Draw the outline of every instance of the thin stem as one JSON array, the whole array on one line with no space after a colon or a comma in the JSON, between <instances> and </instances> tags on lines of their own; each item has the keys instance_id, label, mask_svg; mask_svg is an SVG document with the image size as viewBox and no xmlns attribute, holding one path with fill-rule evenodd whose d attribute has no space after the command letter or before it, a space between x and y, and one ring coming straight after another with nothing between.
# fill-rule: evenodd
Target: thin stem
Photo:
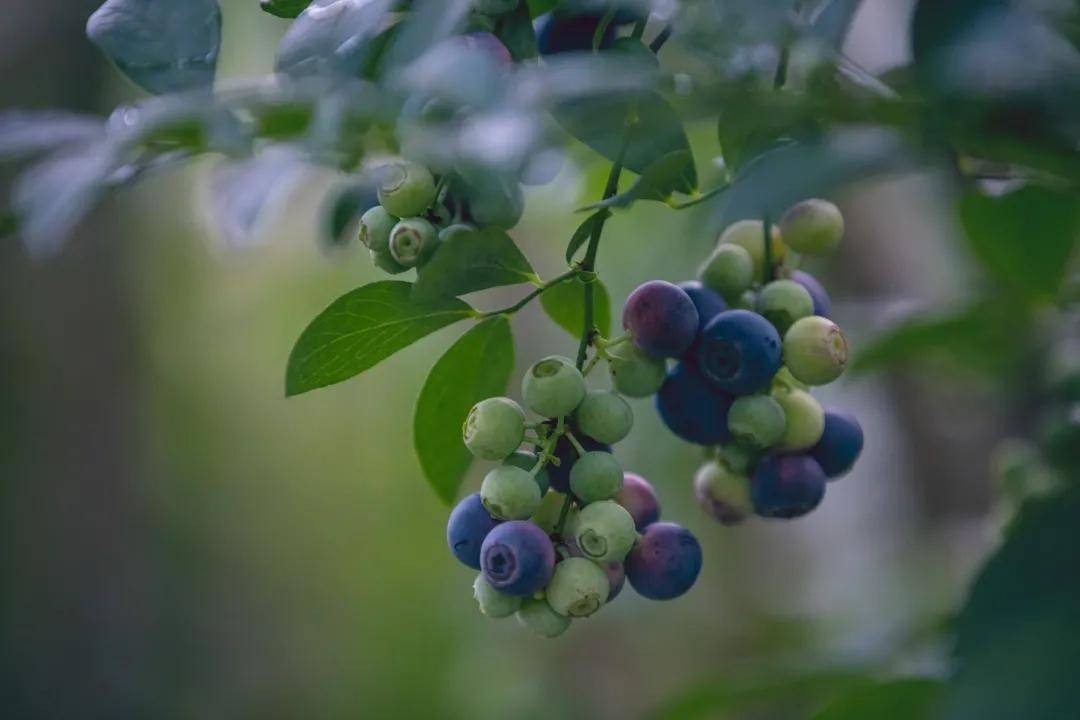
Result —
<instances>
[{"instance_id":1,"label":"thin stem","mask_svg":"<svg viewBox=\"0 0 1080 720\"><path fill-rule=\"evenodd\" d=\"M566 494L555 529L555 534L562 537L566 520L573 502L573 496L569 493Z\"/></svg>"},{"instance_id":2,"label":"thin stem","mask_svg":"<svg viewBox=\"0 0 1080 720\"><path fill-rule=\"evenodd\" d=\"M647 18L643 18L635 23L631 36L632 37L639 40L643 37L647 22Z\"/></svg>"},{"instance_id":3,"label":"thin stem","mask_svg":"<svg viewBox=\"0 0 1080 720\"><path fill-rule=\"evenodd\" d=\"M581 371L583 376L588 376L590 372L594 369L601 359L603 359L603 355L598 352L585 364Z\"/></svg>"},{"instance_id":4,"label":"thin stem","mask_svg":"<svg viewBox=\"0 0 1080 720\"><path fill-rule=\"evenodd\" d=\"M771 237L771 227L769 215L766 212L763 216L763 238L764 248L763 281L764 284L771 282L774 276Z\"/></svg>"},{"instance_id":5,"label":"thin stem","mask_svg":"<svg viewBox=\"0 0 1080 720\"><path fill-rule=\"evenodd\" d=\"M781 89L786 82L789 62L790 60L790 46L786 41L781 50L779 60L774 77L773 84L773 88L777 90Z\"/></svg>"},{"instance_id":6,"label":"thin stem","mask_svg":"<svg viewBox=\"0 0 1080 720\"><path fill-rule=\"evenodd\" d=\"M564 435L571 444L577 453L579 457L586 455L586 451L571 431L568 429L564 431Z\"/></svg>"},{"instance_id":7,"label":"thin stem","mask_svg":"<svg viewBox=\"0 0 1080 720\"><path fill-rule=\"evenodd\" d=\"M519 301L507 307L478 314L476 317L482 319L499 315L512 315L519 311L544 292L557 285L580 274L579 269L574 268L539 286Z\"/></svg>"},{"instance_id":8,"label":"thin stem","mask_svg":"<svg viewBox=\"0 0 1080 720\"><path fill-rule=\"evenodd\" d=\"M669 199L666 204L671 208L677 210L685 209L696 205L710 199L716 195L730 188L731 183L725 183L698 194L683 202L677 202Z\"/></svg>"},{"instance_id":9,"label":"thin stem","mask_svg":"<svg viewBox=\"0 0 1080 720\"><path fill-rule=\"evenodd\" d=\"M655 54L657 54L672 34L672 27L668 24L649 45L649 49Z\"/></svg>"}]
</instances>

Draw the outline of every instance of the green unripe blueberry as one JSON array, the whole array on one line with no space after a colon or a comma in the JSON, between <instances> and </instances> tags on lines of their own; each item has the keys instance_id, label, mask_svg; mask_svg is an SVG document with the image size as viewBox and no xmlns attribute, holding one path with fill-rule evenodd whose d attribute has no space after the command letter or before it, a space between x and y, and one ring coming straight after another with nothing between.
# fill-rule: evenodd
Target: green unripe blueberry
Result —
<instances>
[{"instance_id":1,"label":"green unripe blueberry","mask_svg":"<svg viewBox=\"0 0 1080 720\"><path fill-rule=\"evenodd\" d=\"M568 415L581 403L586 393L586 386L582 374L569 359L559 356L549 356L535 363L526 373L522 382L522 396L525 403L536 413L547 418L556 418Z\"/></svg>"},{"instance_id":2,"label":"green unripe blueberry","mask_svg":"<svg viewBox=\"0 0 1080 720\"><path fill-rule=\"evenodd\" d=\"M574 412L576 426L583 433L600 442L612 444L621 441L629 434L633 424L633 413L631 407L619 394L609 391L595 390L588 392Z\"/></svg>"},{"instance_id":3,"label":"green unripe blueberry","mask_svg":"<svg viewBox=\"0 0 1080 720\"><path fill-rule=\"evenodd\" d=\"M752 515L754 511L748 476L742 471L736 472L721 462L707 462L699 468L694 477L694 493L699 505L711 516L725 524L735 524Z\"/></svg>"},{"instance_id":4,"label":"green unripe blueberry","mask_svg":"<svg viewBox=\"0 0 1080 720\"><path fill-rule=\"evenodd\" d=\"M809 199L796 204L786 211L779 223L784 242L793 249L799 252L812 255L826 255L834 252L839 245L844 233L844 219L839 209L833 203L820 199Z\"/></svg>"},{"instance_id":5,"label":"green unripe blueberry","mask_svg":"<svg viewBox=\"0 0 1080 720\"><path fill-rule=\"evenodd\" d=\"M520 609L522 602L522 597L505 594L497 590L488 583L481 572L473 582L474 597L478 604L481 613L490 618L496 619L510 616Z\"/></svg>"},{"instance_id":6,"label":"green unripe blueberry","mask_svg":"<svg viewBox=\"0 0 1080 720\"><path fill-rule=\"evenodd\" d=\"M741 309L756 312L757 308L757 293L752 290L747 290L731 302L731 309Z\"/></svg>"},{"instance_id":7,"label":"green unripe blueberry","mask_svg":"<svg viewBox=\"0 0 1080 720\"><path fill-rule=\"evenodd\" d=\"M524 195L520 185L511 181L500 181L496 182L485 182L468 190L469 210L472 220L482 227L495 227L507 230L517 225L524 212Z\"/></svg>"},{"instance_id":8,"label":"green unripe blueberry","mask_svg":"<svg viewBox=\"0 0 1080 720\"><path fill-rule=\"evenodd\" d=\"M531 473L539 461L539 456L535 453L523 450L517 450L504 460L504 464L515 466ZM550 486L550 477L546 466L536 472L533 476L536 483L539 488L542 495L547 492Z\"/></svg>"},{"instance_id":9,"label":"green unripe blueberry","mask_svg":"<svg viewBox=\"0 0 1080 720\"><path fill-rule=\"evenodd\" d=\"M608 364L610 377L617 392L627 397L638 398L648 397L655 394L663 384L666 377L666 365L663 359L651 358L643 353L631 342L623 342L607 350L610 357Z\"/></svg>"},{"instance_id":10,"label":"green unripe blueberry","mask_svg":"<svg viewBox=\"0 0 1080 720\"><path fill-rule=\"evenodd\" d=\"M510 398L497 397L485 399L473 406L463 425L463 439L466 446L474 456L486 460L503 460L516 450L523 440L525 431L525 414L519 405Z\"/></svg>"},{"instance_id":11,"label":"green unripe blueberry","mask_svg":"<svg viewBox=\"0 0 1080 720\"><path fill-rule=\"evenodd\" d=\"M794 281L785 279L771 282L764 286L758 296L758 312L773 324L782 337L795 321L813 315L813 300L806 288Z\"/></svg>"},{"instance_id":12,"label":"green unripe blueberry","mask_svg":"<svg viewBox=\"0 0 1080 720\"><path fill-rule=\"evenodd\" d=\"M541 495L539 488L530 473L512 465L501 465L488 472L482 483L480 492L482 504L491 516L503 520L521 520L530 518L540 505Z\"/></svg>"},{"instance_id":13,"label":"green unripe blueberry","mask_svg":"<svg viewBox=\"0 0 1080 720\"><path fill-rule=\"evenodd\" d=\"M845 337L837 325L830 320L819 316L809 316L796 321L785 333L783 343L783 353L784 363L796 379L810 385L822 385L833 381L843 373L848 360L848 347Z\"/></svg>"},{"instance_id":14,"label":"green unripe blueberry","mask_svg":"<svg viewBox=\"0 0 1080 720\"><path fill-rule=\"evenodd\" d=\"M596 563L622 562L638 538L633 517L624 507L611 500L604 500L585 506L577 515L572 527L574 540L583 555Z\"/></svg>"},{"instance_id":15,"label":"green unripe blueberry","mask_svg":"<svg viewBox=\"0 0 1080 720\"><path fill-rule=\"evenodd\" d=\"M554 573L545 591L546 600L552 609L559 614L571 617L586 617L596 612L606 602L610 589L610 582L606 573L593 561L578 557L569 557L558 563L555 568Z\"/></svg>"},{"instance_id":16,"label":"green unripe blueberry","mask_svg":"<svg viewBox=\"0 0 1080 720\"><path fill-rule=\"evenodd\" d=\"M435 183L432 174L425 166L410 161L400 160L379 168L380 182L377 193L380 204L391 214L397 217L411 217L421 215L431 204L435 198Z\"/></svg>"},{"instance_id":17,"label":"green unripe blueberry","mask_svg":"<svg viewBox=\"0 0 1080 720\"><path fill-rule=\"evenodd\" d=\"M554 638L564 633L570 627L571 619L554 611L545 599L526 598L522 602L521 608L517 611L516 616L520 624L527 629L540 636L548 638Z\"/></svg>"},{"instance_id":18,"label":"green unripe blueberry","mask_svg":"<svg viewBox=\"0 0 1080 720\"><path fill-rule=\"evenodd\" d=\"M567 495L554 490L549 490L543 497L538 508L530 519L536 525L550 535L554 533L558 524ZM565 527L571 528L578 512L576 505L572 505L568 511Z\"/></svg>"},{"instance_id":19,"label":"green unripe blueberry","mask_svg":"<svg viewBox=\"0 0 1080 720\"><path fill-rule=\"evenodd\" d=\"M371 250L389 250L390 234L398 220L387 212L381 205L377 205L364 212L360 219L359 238L365 247Z\"/></svg>"},{"instance_id":20,"label":"green unripe blueberry","mask_svg":"<svg viewBox=\"0 0 1080 720\"><path fill-rule=\"evenodd\" d=\"M407 271L409 268L397 262L390 252L389 248L382 250L377 250L373 249L369 251L371 259L374 265L384 271L390 274L399 274Z\"/></svg>"},{"instance_id":21,"label":"green unripe blueberry","mask_svg":"<svg viewBox=\"0 0 1080 720\"><path fill-rule=\"evenodd\" d=\"M743 247L751 256L753 263L753 278L756 282L763 277L765 256L764 237L764 226L761 220L744 220L735 223L728 227L721 235L718 240L718 246L729 243ZM779 230L776 226L772 226L770 231L771 245L771 256L773 264L781 264L784 258L786 249Z\"/></svg>"},{"instance_id":22,"label":"green unripe blueberry","mask_svg":"<svg viewBox=\"0 0 1080 720\"><path fill-rule=\"evenodd\" d=\"M394 259L402 265L408 267L417 267L425 263L434 251L438 243L438 235L434 226L424 218L417 217L400 220L391 231L389 244L391 253Z\"/></svg>"},{"instance_id":23,"label":"green unripe blueberry","mask_svg":"<svg viewBox=\"0 0 1080 720\"><path fill-rule=\"evenodd\" d=\"M784 412L786 420L784 432L777 444L778 448L783 451L795 451L808 449L814 446L820 439L824 430L824 411L816 399L806 391L798 390L779 393L774 396Z\"/></svg>"},{"instance_id":24,"label":"green unripe blueberry","mask_svg":"<svg viewBox=\"0 0 1080 720\"><path fill-rule=\"evenodd\" d=\"M591 451L584 454L571 466L570 477L570 486L574 495L584 504L610 499L623 487L623 469L611 453L600 451Z\"/></svg>"},{"instance_id":25,"label":"green unripe blueberry","mask_svg":"<svg viewBox=\"0 0 1080 720\"><path fill-rule=\"evenodd\" d=\"M737 298L750 288L755 278L753 257L743 246L730 243L718 246L699 269L698 276L702 283L727 298Z\"/></svg>"},{"instance_id":26,"label":"green unripe blueberry","mask_svg":"<svg viewBox=\"0 0 1080 720\"><path fill-rule=\"evenodd\" d=\"M773 393L790 391L791 390L809 390L810 386L800 381L793 376L786 366L782 366L773 379L771 388Z\"/></svg>"},{"instance_id":27,"label":"green unripe blueberry","mask_svg":"<svg viewBox=\"0 0 1080 720\"><path fill-rule=\"evenodd\" d=\"M778 402L768 395L753 395L736 398L730 408L728 415L728 427L735 439L757 448L765 448L774 444L783 436L786 424L786 419L784 411Z\"/></svg>"}]
</instances>

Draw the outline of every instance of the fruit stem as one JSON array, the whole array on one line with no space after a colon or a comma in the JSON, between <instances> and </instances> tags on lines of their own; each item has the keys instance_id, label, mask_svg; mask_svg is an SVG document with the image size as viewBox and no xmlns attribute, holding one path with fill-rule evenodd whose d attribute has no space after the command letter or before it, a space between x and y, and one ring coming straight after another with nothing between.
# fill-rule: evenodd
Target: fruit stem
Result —
<instances>
[{"instance_id":1,"label":"fruit stem","mask_svg":"<svg viewBox=\"0 0 1080 720\"><path fill-rule=\"evenodd\" d=\"M476 315L477 319L483 319L500 315L512 315L519 311L544 292L559 284L579 275L581 272L578 268L574 268L540 285L535 289L515 304L503 308L482 313Z\"/></svg>"},{"instance_id":2,"label":"fruit stem","mask_svg":"<svg viewBox=\"0 0 1080 720\"><path fill-rule=\"evenodd\" d=\"M564 435L574 448L580 458L586 454L586 451L574 435L569 429L565 429Z\"/></svg>"},{"instance_id":3,"label":"fruit stem","mask_svg":"<svg viewBox=\"0 0 1080 720\"><path fill-rule=\"evenodd\" d=\"M774 275L772 251L771 236L771 227L769 215L766 212L763 216L763 232L764 252L763 275L763 284L767 284L772 281Z\"/></svg>"},{"instance_id":4,"label":"fruit stem","mask_svg":"<svg viewBox=\"0 0 1080 720\"><path fill-rule=\"evenodd\" d=\"M565 524L567 518L573 501L573 496L568 492L565 497L555 529L555 534L562 538L564 532Z\"/></svg>"}]
</instances>

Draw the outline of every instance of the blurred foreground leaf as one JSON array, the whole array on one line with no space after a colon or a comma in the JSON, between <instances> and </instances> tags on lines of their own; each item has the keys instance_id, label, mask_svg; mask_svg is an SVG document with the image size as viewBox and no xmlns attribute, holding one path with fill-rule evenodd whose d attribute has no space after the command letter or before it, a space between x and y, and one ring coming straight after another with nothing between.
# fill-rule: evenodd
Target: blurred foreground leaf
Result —
<instances>
[{"instance_id":1,"label":"blurred foreground leaf","mask_svg":"<svg viewBox=\"0 0 1080 720\"><path fill-rule=\"evenodd\" d=\"M370 0L366 2L336 2L325 5L313 5L304 10L289 27L277 48L276 71L295 76L317 74L355 77L368 60L371 42L384 29L383 24L392 5L391 0Z\"/></svg>"},{"instance_id":2,"label":"blurred foreground leaf","mask_svg":"<svg viewBox=\"0 0 1080 720\"><path fill-rule=\"evenodd\" d=\"M418 277L412 291L412 298L418 302L452 297L494 287L539 281L538 277L528 261L510 237L500 229L492 227L481 229L461 226L447 232L431 258L418 272Z\"/></svg>"},{"instance_id":3,"label":"blurred foreground leaf","mask_svg":"<svg viewBox=\"0 0 1080 720\"><path fill-rule=\"evenodd\" d=\"M580 338L584 331L584 282L576 277L560 283L544 292L540 298L541 305L546 313L554 322L576 338ZM594 324L602 336L610 338L611 316L611 305L608 291L601 281L597 280L593 282Z\"/></svg>"},{"instance_id":4,"label":"blurred foreground leaf","mask_svg":"<svg viewBox=\"0 0 1080 720\"><path fill-rule=\"evenodd\" d=\"M536 36L531 19L528 6L523 0L514 11L498 18L494 33L509 50L512 57L515 61L527 60L536 57L538 53Z\"/></svg>"},{"instance_id":5,"label":"blurred foreground leaf","mask_svg":"<svg viewBox=\"0 0 1080 720\"><path fill-rule=\"evenodd\" d=\"M604 207L617 207L624 208L639 200L647 200L665 202L671 197L672 189L680 185L688 162L692 164L692 158L689 151L680 150L659 158L642 173L638 179L628 190L588 206L588 210Z\"/></svg>"},{"instance_id":6,"label":"blurred foreground leaf","mask_svg":"<svg viewBox=\"0 0 1080 720\"><path fill-rule=\"evenodd\" d=\"M312 0L260 0L260 5L262 10L272 15L283 18L290 19L297 17L311 4Z\"/></svg>"},{"instance_id":7,"label":"blurred foreground leaf","mask_svg":"<svg viewBox=\"0 0 1080 720\"><path fill-rule=\"evenodd\" d=\"M935 719L945 685L941 680L923 678L903 678L856 688L839 696L830 702L819 712L811 716L811 720L927 720Z\"/></svg>"}]
</instances>

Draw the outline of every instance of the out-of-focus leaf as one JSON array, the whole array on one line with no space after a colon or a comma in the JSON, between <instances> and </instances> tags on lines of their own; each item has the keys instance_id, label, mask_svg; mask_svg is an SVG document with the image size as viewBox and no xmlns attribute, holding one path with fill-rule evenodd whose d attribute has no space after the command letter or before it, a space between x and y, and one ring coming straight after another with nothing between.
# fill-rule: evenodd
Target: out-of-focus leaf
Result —
<instances>
[{"instance_id":1,"label":"out-of-focus leaf","mask_svg":"<svg viewBox=\"0 0 1080 720\"><path fill-rule=\"evenodd\" d=\"M413 6L391 46L387 49L385 64L388 68L404 67L444 40L460 32L464 27L472 6L471 0L413 0Z\"/></svg>"},{"instance_id":2,"label":"out-of-focus leaf","mask_svg":"<svg viewBox=\"0 0 1080 720\"><path fill-rule=\"evenodd\" d=\"M831 701L819 712L811 716L811 720L867 720L871 718L882 720L930 720L936 717L945 685L941 680L926 678L905 678L892 680L854 689L839 696Z\"/></svg>"},{"instance_id":3,"label":"out-of-focus leaf","mask_svg":"<svg viewBox=\"0 0 1080 720\"><path fill-rule=\"evenodd\" d=\"M378 203L376 191L372 185L360 182L348 182L334 189L325 200L320 213L320 237L325 246L338 247L349 244L353 238L348 232L363 213Z\"/></svg>"},{"instance_id":4,"label":"out-of-focus leaf","mask_svg":"<svg viewBox=\"0 0 1080 720\"><path fill-rule=\"evenodd\" d=\"M496 23L494 33L509 50L513 59L519 61L534 58L538 54L536 37L527 4L522 0L513 12L500 17Z\"/></svg>"},{"instance_id":5,"label":"out-of-focus leaf","mask_svg":"<svg viewBox=\"0 0 1080 720\"><path fill-rule=\"evenodd\" d=\"M527 0L527 4L530 16L534 18L552 10L558 4L558 0Z\"/></svg>"},{"instance_id":6,"label":"out-of-focus leaf","mask_svg":"<svg viewBox=\"0 0 1080 720\"><path fill-rule=\"evenodd\" d=\"M671 188L679 185L688 161L692 162L689 152L681 150L664 156L656 161L643 172L638 179L628 190L588 206L588 209L611 207L625 208L639 200L648 200L666 202L671 198Z\"/></svg>"},{"instance_id":7,"label":"out-of-focus leaf","mask_svg":"<svg viewBox=\"0 0 1080 720\"><path fill-rule=\"evenodd\" d=\"M363 286L341 296L315 318L302 333L290 355L286 376L286 395L291 396L344 381L363 372L389 356L437 330L476 314L469 305L457 299L448 299L435 302L418 302L411 299L411 283L399 281L382 281Z\"/></svg>"},{"instance_id":8,"label":"out-of-focus leaf","mask_svg":"<svg viewBox=\"0 0 1080 720\"><path fill-rule=\"evenodd\" d=\"M576 338L580 338L584 332L584 295L585 283L576 277L558 284L544 292L540 298L541 305L548 316L558 325ZM592 283L593 289L593 324L602 336L610 338L611 326L611 304L608 291L601 281L596 280Z\"/></svg>"},{"instance_id":9,"label":"out-of-focus leaf","mask_svg":"<svg viewBox=\"0 0 1080 720\"><path fill-rule=\"evenodd\" d=\"M822 673L818 675L761 679L746 681L719 681L693 687L670 701L662 708L647 716L654 720L707 720L743 717L795 718L806 717L830 698L856 689L873 685L874 679L863 674Z\"/></svg>"},{"instance_id":10,"label":"out-of-focus leaf","mask_svg":"<svg viewBox=\"0 0 1080 720\"><path fill-rule=\"evenodd\" d=\"M212 223L219 231L226 244L231 247L247 247L257 242L260 223L276 210L280 210L292 189L301 178L302 171L307 167L302 153L293 146L272 146L254 157L240 162L224 162L215 168L210 179L206 201Z\"/></svg>"},{"instance_id":11,"label":"out-of-focus leaf","mask_svg":"<svg viewBox=\"0 0 1080 720\"><path fill-rule=\"evenodd\" d=\"M221 16L217 0L107 0L87 21L87 35L130 79L150 92L157 94L209 87L213 83L220 46Z\"/></svg>"},{"instance_id":12,"label":"out-of-focus leaf","mask_svg":"<svg viewBox=\"0 0 1080 720\"><path fill-rule=\"evenodd\" d=\"M462 226L447 232L430 260L421 267L412 290L414 299L420 301L452 297L493 287L523 283L538 283L539 279L529 262L509 236L499 228L474 229Z\"/></svg>"},{"instance_id":13,"label":"out-of-focus leaf","mask_svg":"<svg viewBox=\"0 0 1080 720\"><path fill-rule=\"evenodd\" d=\"M943 718L950 720L1009 720L1020 717L1041 718L1080 718L1080 693L1076 687L1075 669L1080 661L1080 573L1075 571L1080 565L1080 490L1073 488L1058 495L1029 500L1013 522L1005 542L980 573L956 622L956 673L945 698Z\"/></svg>"},{"instance_id":14,"label":"out-of-focus leaf","mask_svg":"<svg viewBox=\"0 0 1080 720\"><path fill-rule=\"evenodd\" d=\"M717 124L717 133L725 166L731 174L736 174L745 163L775 147L778 140L792 131L791 119L779 112L763 114L759 111L754 111L750 105L730 104L719 113Z\"/></svg>"},{"instance_id":15,"label":"out-of-focus leaf","mask_svg":"<svg viewBox=\"0 0 1080 720\"><path fill-rule=\"evenodd\" d=\"M1030 185L997 198L969 191L960 201L960 213L969 245L980 262L998 283L1027 300L1034 302L1049 302L1055 300L1068 269L1068 263L1080 238L1080 196Z\"/></svg>"},{"instance_id":16,"label":"out-of-focus leaf","mask_svg":"<svg viewBox=\"0 0 1080 720\"><path fill-rule=\"evenodd\" d=\"M260 0L260 5L262 10L272 15L282 18L290 19L298 17L312 2L312 0Z\"/></svg>"},{"instance_id":17,"label":"out-of-focus leaf","mask_svg":"<svg viewBox=\"0 0 1080 720\"><path fill-rule=\"evenodd\" d=\"M566 260L568 264L573 263L573 257L577 252L589 239L597 223L608 216L609 211L604 210L592 214L580 224L572 236L568 244L565 255Z\"/></svg>"},{"instance_id":18,"label":"out-of-focus leaf","mask_svg":"<svg viewBox=\"0 0 1080 720\"><path fill-rule=\"evenodd\" d=\"M294 76L315 75L357 76L369 58L373 40L385 29L392 0L335 0L327 3L312 5L302 12L290 26L278 47L276 65L278 71Z\"/></svg>"},{"instance_id":19,"label":"out-of-focus leaf","mask_svg":"<svg viewBox=\"0 0 1080 720\"><path fill-rule=\"evenodd\" d=\"M0 161L15 160L54 150L73 144L91 142L99 139L103 136L104 124L101 118L61 111L7 111L0 115Z\"/></svg>"},{"instance_id":20,"label":"out-of-focus leaf","mask_svg":"<svg viewBox=\"0 0 1080 720\"><path fill-rule=\"evenodd\" d=\"M841 48L850 28L855 15L859 8L862 0L830 0L812 17L811 32L837 50Z\"/></svg>"},{"instance_id":21,"label":"out-of-focus leaf","mask_svg":"<svg viewBox=\"0 0 1080 720\"><path fill-rule=\"evenodd\" d=\"M442 356L432 369L421 390L414 415L414 445L427 481L445 504L451 504L472 461L472 455L463 444L461 428L471 407L482 399L503 394L513 369L514 351L509 319L501 316L482 321L467 332Z\"/></svg>"}]
</instances>

